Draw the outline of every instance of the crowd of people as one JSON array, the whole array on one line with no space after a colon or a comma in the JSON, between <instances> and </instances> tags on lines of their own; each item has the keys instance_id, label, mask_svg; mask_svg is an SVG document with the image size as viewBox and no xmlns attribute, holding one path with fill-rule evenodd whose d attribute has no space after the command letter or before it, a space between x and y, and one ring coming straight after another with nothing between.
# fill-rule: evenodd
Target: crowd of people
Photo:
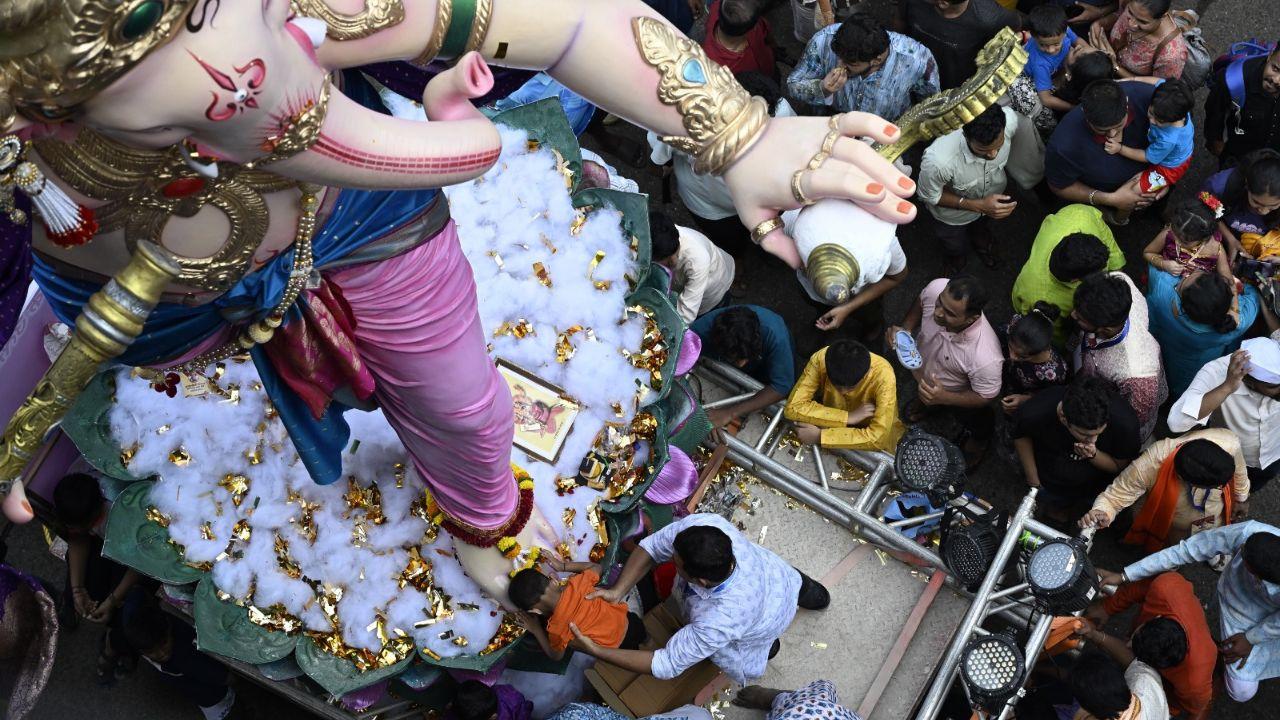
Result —
<instances>
[{"instance_id":1,"label":"crowd of people","mask_svg":"<svg viewBox=\"0 0 1280 720\"><path fill-rule=\"evenodd\" d=\"M1099 571L1116 593L1090 607L1077 631L1089 648L1069 671L1035 681L1017 716L1147 720L1206 717L1216 694L1247 702L1263 681L1280 675L1280 529L1250 515L1250 503L1280 472L1280 325L1275 278L1280 258L1280 53L1270 47L1211 67L1187 31L1196 18L1172 11L1170 1L899 0L889 26L853 1L792 0L795 35L805 50L793 58L766 19L766 0L652 0L682 30L698 29L706 55L729 68L778 115L869 112L891 119L938 91L957 87L975 72L979 50L1004 27L1021 33L1029 61L1004 100L907 157L923 225L942 266L900 317L888 317L884 300L908 278L907 256L895 238L882 257L863 258L848 297L837 303L804 286L828 342L801 357L787 322L774 308L736 302L735 281L744 265L773 262L754 246L720 178L695 173L691 159L650 136L653 162L668 168L694 227L681 227L655 201L649 220L653 261L667 270L678 312L700 338L704 355L736 366L762 383L759 392L708 412L711 425L732 430L750 414L782 403L800 443L827 448L893 451L909 425L953 426L969 471L991 462L1037 490L1037 515L1063 531L1093 528L1114 533L1149 556L1118 571ZM601 586L608 569L554 559L514 575L507 600L546 656L559 661L570 647L631 671L670 680L707 658L740 685L738 704L767 711L771 720L854 717L827 680L785 691L755 686L798 610L821 611L829 602L828 590L718 516L694 513L641 539L612 584ZM76 473L63 480L53 501L68 550L67 612L106 626L97 666L99 680L110 685L144 658L184 690L209 718L225 718L236 701L222 666L194 650L190 628L159 611L150 581L99 556L106 504L94 478ZM459 720L527 720L532 706L510 686L459 682L447 714ZM997 269L1003 226L1023 203L1042 209L1038 232L1007 287L965 273L970 261ZM641 594L677 597L690 623L655 648L628 597L638 586ZM1222 572L1211 614L1176 568L1200 561ZM601 705L574 703L555 713L558 720L622 717ZM1213 154L1219 169L1198 186L1185 180L1194 154ZM842 220L815 213L785 218L787 231L801 234ZM1160 217L1160 231L1150 240L1125 235L1134 214ZM1139 614L1121 638L1103 631L1108 619L1136 605ZM1012 317L988 314L999 293L1009 294ZM662 717L706 718L705 710L686 706ZM1197 91L1207 85L1202 127L1196 128Z\"/></svg>"}]
</instances>

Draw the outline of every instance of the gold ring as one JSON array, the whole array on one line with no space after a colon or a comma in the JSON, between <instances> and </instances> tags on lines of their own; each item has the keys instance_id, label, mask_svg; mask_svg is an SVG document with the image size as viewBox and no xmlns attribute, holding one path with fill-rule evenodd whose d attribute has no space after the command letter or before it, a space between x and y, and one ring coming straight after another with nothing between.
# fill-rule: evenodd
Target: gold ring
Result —
<instances>
[{"instance_id":1,"label":"gold ring","mask_svg":"<svg viewBox=\"0 0 1280 720\"><path fill-rule=\"evenodd\" d=\"M781 218L776 216L760 223L750 230L750 236L753 244L760 245L765 237L772 232L783 227L784 223Z\"/></svg>"},{"instance_id":2,"label":"gold ring","mask_svg":"<svg viewBox=\"0 0 1280 720\"><path fill-rule=\"evenodd\" d=\"M826 151L820 151L813 156L809 162L807 168L809 170L817 170L830 156Z\"/></svg>"},{"instance_id":3,"label":"gold ring","mask_svg":"<svg viewBox=\"0 0 1280 720\"><path fill-rule=\"evenodd\" d=\"M823 141L821 148L822 152L828 155L832 154L834 150L834 146L838 140L843 135L837 130L833 130L827 134Z\"/></svg>"},{"instance_id":4,"label":"gold ring","mask_svg":"<svg viewBox=\"0 0 1280 720\"><path fill-rule=\"evenodd\" d=\"M831 131L839 132L839 119L843 116L844 112L829 116L829 122L828 124Z\"/></svg>"},{"instance_id":5,"label":"gold ring","mask_svg":"<svg viewBox=\"0 0 1280 720\"><path fill-rule=\"evenodd\" d=\"M794 198L803 206L807 206L814 203L806 196L801 186L801 180L803 173L807 171L807 168L803 168L793 173L791 184L791 188Z\"/></svg>"}]
</instances>

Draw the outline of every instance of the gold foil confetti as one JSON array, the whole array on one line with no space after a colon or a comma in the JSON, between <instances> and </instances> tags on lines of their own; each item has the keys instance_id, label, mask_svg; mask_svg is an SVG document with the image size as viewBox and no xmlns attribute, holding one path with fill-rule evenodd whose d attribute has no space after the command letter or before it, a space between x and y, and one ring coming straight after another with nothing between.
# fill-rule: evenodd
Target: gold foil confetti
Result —
<instances>
[{"instance_id":1,"label":"gold foil confetti","mask_svg":"<svg viewBox=\"0 0 1280 720\"><path fill-rule=\"evenodd\" d=\"M570 225L570 234L577 237L580 233L587 220L586 215L579 211Z\"/></svg>"},{"instance_id":2,"label":"gold foil confetti","mask_svg":"<svg viewBox=\"0 0 1280 720\"><path fill-rule=\"evenodd\" d=\"M141 443L136 442L124 448L123 448L120 454L120 463L127 468L138 450L142 448Z\"/></svg>"},{"instance_id":3,"label":"gold foil confetti","mask_svg":"<svg viewBox=\"0 0 1280 720\"><path fill-rule=\"evenodd\" d=\"M495 338L508 334L512 335L517 339L522 339L527 336L536 334L534 327L527 319L520 318L515 321L505 321L494 331L492 336Z\"/></svg>"},{"instance_id":4,"label":"gold foil confetti","mask_svg":"<svg viewBox=\"0 0 1280 720\"><path fill-rule=\"evenodd\" d=\"M162 435L168 432L172 429L172 424L165 424L158 427L155 431L155 435Z\"/></svg>"},{"instance_id":5,"label":"gold foil confetti","mask_svg":"<svg viewBox=\"0 0 1280 720\"><path fill-rule=\"evenodd\" d=\"M236 507L240 507L246 494L250 490L249 478L242 474L237 474L227 473L218 484L231 495L232 504Z\"/></svg>"},{"instance_id":6,"label":"gold foil confetti","mask_svg":"<svg viewBox=\"0 0 1280 720\"><path fill-rule=\"evenodd\" d=\"M171 463L179 467L185 467L193 460L184 447L180 446L170 452L168 458Z\"/></svg>"},{"instance_id":7,"label":"gold foil confetti","mask_svg":"<svg viewBox=\"0 0 1280 720\"><path fill-rule=\"evenodd\" d=\"M422 558L417 547L410 547L408 551L409 559L405 568L397 578L398 586L403 589L411 584L415 589L425 591L433 585L432 568L430 561Z\"/></svg>"},{"instance_id":8,"label":"gold foil confetti","mask_svg":"<svg viewBox=\"0 0 1280 720\"><path fill-rule=\"evenodd\" d=\"M462 647L468 647L469 642L466 636L459 635L454 637L451 641L455 646Z\"/></svg>"},{"instance_id":9,"label":"gold foil confetti","mask_svg":"<svg viewBox=\"0 0 1280 720\"><path fill-rule=\"evenodd\" d=\"M570 529L573 527L576 517L576 509L571 507L565 508L562 514L562 523L566 529Z\"/></svg>"},{"instance_id":10,"label":"gold foil confetti","mask_svg":"<svg viewBox=\"0 0 1280 720\"><path fill-rule=\"evenodd\" d=\"M532 269L540 284L548 288L552 288L552 280L547 271L545 265L541 262L534 262L532 265Z\"/></svg>"},{"instance_id":11,"label":"gold foil confetti","mask_svg":"<svg viewBox=\"0 0 1280 720\"><path fill-rule=\"evenodd\" d=\"M811 641L810 644L811 647L821 650L824 650L828 648L828 644L824 642Z\"/></svg>"},{"instance_id":12,"label":"gold foil confetti","mask_svg":"<svg viewBox=\"0 0 1280 720\"><path fill-rule=\"evenodd\" d=\"M612 281L608 280L599 280L597 281L593 281L593 285L596 290L602 291L608 291L612 285Z\"/></svg>"},{"instance_id":13,"label":"gold foil confetti","mask_svg":"<svg viewBox=\"0 0 1280 720\"><path fill-rule=\"evenodd\" d=\"M577 487L577 482L575 477L571 476L557 475L555 482L556 491L558 495L571 494Z\"/></svg>"},{"instance_id":14,"label":"gold foil confetti","mask_svg":"<svg viewBox=\"0 0 1280 720\"><path fill-rule=\"evenodd\" d=\"M552 254L556 254L558 251L558 249L545 234L540 234L540 239L542 243Z\"/></svg>"},{"instance_id":15,"label":"gold foil confetti","mask_svg":"<svg viewBox=\"0 0 1280 720\"><path fill-rule=\"evenodd\" d=\"M217 539L213 532L210 522L205 522L200 527L200 534L202 539L208 541L216 540Z\"/></svg>"},{"instance_id":16,"label":"gold foil confetti","mask_svg":"<svg viewBox=\"0 0 1280 720\"><path fill-rule=\"evenodd\" d=\"M565 363L575 355L576 349L572 344L570 339L573 335L582 331L582 326L574 324L563 332L557 335L556 343L555 347L556 351L556 359L558 363Z\"/></svg>"},{"instance_id":17,"label":"gold foil confetti","mask_svg":"<svg viewBox=\"0 0 1280 720\"><path fill-rule=\"evenodd\" d=\"M475 604L469 603L463 603L461 602L456 604L459 610L470 611L476 611L480 609L480 606Z\"/></svg>"},{"instance_id":18,"label":"gold foil confetti","mask_svg":"<svg viewBox=\"0 0 1280 720\"><path fill-rule=\"evenodd\" d=\"M301 570L294 560L290 557L288 547L288 542L277 533L274 542L274 551L276 555L278 568L286 575L293 579L299 579L303 576Z\"/></svg>"},{"instance_id":19,"label":"gold foil confetti","mask_svg":"<svg viewBox=\"0 0 1280 720\"><path fill-rule=\"evenodd\" d=\"M554 549L557 555L563 560L568 561L572 561L572 549L567 541L562 541L556 545Z\"/></svg>"},{"instance_id":20,"label":"gold foil confetti","mask_svg":"<svg viewBox=\"0 0 1280 720\"><path fill-rule=\"evenodd\" d=\"M263 457L264 443L260 441L253 449L244 451L244 456L251 466L261 464Z\"/></svg>"},{"instance_id":21,"label":"gold foil confetti","mask_svg":"<svg viewBox=\"0 0 1280 720\"><path fill-rule=\"evenodd\" d=\"M491 250L486 252L486 255L490 257L495 263L499 269L504 269L504 262L500 254L495 251Z\"/></svg>"},{"instance_id":22,"label":"gold foil confetti","mask_svg":"<svg viewBox=\"0 0 1280 720\"><path fill-rule=\"evenodd\" d=\"M760 530L758 536L757 543L755 543L759 545L763 545L765 541L769 527L768 525L763 525Z\"/></svg>"},{"instance_id":23,"label":"gold foil confetti","mask_svg":"<svg viewBox=\"0 0 1280 720\"><path fill-rule=\"evenodd\" d=\"M614 402L610 405L616 417L621 418L625 417L625 412L623 407L620 402Z\"/></svg>"},{"instance_id":24,"label":"gold foil confetti","mask_svg":"<svg viewBox=\"0 0 1280 720\"><path fill-rule=\"evenodd\" d=\"M605 250L597 250L594 254L593 259L590 261L587 276L588 280L594 280L594 272L606 256Z\"/></svg>"},{"instance_id":25,"label":"gold foil confetti","mask_svg":"<svg viewBox=\"0 0 1280 720\"><path fill-rule=\"evenodd\" d=\"M145 516L147 520L155 523L167 529L170 524L170 518L164 514L157 508L153 506L148 506L145 511Z\"/></svg>"},{"instance_id":26,"label":"gold foil confetti","mask_svg":"<svg viewBox=\"0 0 1280 720\"><path fill-rule=\"evenodd\" d=\"M406 466L402 463L395 463L393 466L393 473L395 482L395 486L398 490L403 488L406 475Z\"/></svg>"}]
</instances>

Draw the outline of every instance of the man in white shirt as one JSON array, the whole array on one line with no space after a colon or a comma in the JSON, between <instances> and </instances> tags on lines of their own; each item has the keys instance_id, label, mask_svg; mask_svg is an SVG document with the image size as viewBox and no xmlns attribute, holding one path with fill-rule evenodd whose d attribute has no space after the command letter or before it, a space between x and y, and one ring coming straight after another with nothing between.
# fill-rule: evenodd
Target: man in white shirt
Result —
<instances>
[{"instance_id":1,"label":"man in white shirt","mask_svg":"<svg viewBox=\"0 0 1280 720\"><path fill-rule=\"evenodd\" d=\"M663 212L650 212L649 221L653 261L671 271L673 292L678 295L677 310L686 323L692 323L696 318L721 304L733 283L736 268L732 257L714 244L703 234L690 228L679 227Z\"/></svg>"},{"instance_id":2,"label":"man in white shirt","mask_svg":"<svg viewBox=\"0 0 1280 720\"><path fill-rule=\"evenodd\" d=\"M1280 433L1276 423L1280 421L1280 329L1269 337L1245 340L1238 351L1205 364L1194 378L1191 384L1170 410L1168 424L1171 431L1180 433L1209 423L1211 416L1221 418L1214 424L1221 424L1233 432L1240 442L1253 492L1257 492L1280 473Z\"/></svg>"}]
</instances>

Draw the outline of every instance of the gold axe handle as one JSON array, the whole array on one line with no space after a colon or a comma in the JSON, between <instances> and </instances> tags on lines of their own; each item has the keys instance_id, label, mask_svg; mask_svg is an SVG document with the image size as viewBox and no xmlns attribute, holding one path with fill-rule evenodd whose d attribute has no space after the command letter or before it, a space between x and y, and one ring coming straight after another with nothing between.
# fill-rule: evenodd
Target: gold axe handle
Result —
<instances>
[{"instance_id":1,"label":"gold axe handle","mask_svg":"<svg viewBox=\"0 0 1280 720\"><path fill-rule=\"evenodd\" d=\"M931 140L960 128L994 104L1005 94L1021 72L1029 56L1019 42L1019 36L1008 28L1003 28L978 52L976 73L958 87L935 94L907 110L896 122L902 133L899 140L888 146L877 144L873 146L881 156L892 162L917 142Z\"/></svg>"},{"instance_id":2,"label":"gold axe handle","mask_svg":"<svg viewBox=\"0 0 1280 720\"><path fill-rule=\"evenodd\" d=\"M7 494L52 427L60 421L105 362L122 354L141 332L145 321L157 303L165 286L177 277L182 270L172 255L150 242L141 241L129 263L99 291L93 294L77 318L71 340L20 407L10 419L0 439L0 496Z\"/></svg>"}]
</instances>

